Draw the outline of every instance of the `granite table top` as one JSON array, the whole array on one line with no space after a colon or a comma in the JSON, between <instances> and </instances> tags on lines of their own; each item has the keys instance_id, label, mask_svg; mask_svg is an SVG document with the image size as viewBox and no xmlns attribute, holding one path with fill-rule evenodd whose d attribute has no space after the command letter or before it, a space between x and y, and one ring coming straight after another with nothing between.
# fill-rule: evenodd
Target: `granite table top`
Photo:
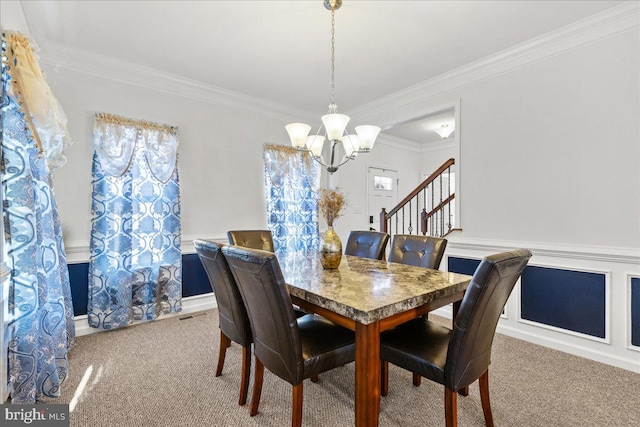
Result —
<instances>
[{"instance_id":1,"label":"granite table top","mask_svg":"<svg viewBox=\"0 0 640 427\"><path fill-rule=\"evenodd\" d=\"M344 255L338 268L324 270L316 252L308 253L292 253L279 257L280 265L291 295L364 324L368 324L420 306L432 301L464 291L470 283L471 276L428 269L402 264Z\"/></svg>"}]
</instances>

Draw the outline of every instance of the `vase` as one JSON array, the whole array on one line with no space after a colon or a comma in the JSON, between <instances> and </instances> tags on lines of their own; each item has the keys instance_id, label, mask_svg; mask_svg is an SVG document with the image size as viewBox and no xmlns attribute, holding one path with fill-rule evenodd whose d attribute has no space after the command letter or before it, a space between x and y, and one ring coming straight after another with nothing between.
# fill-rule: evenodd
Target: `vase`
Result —
<instances>
[{"instance_id":1,"label":"vase","mask_svg":"<svg viewBox=\"0 0 640 427\"><path fill-rule=\"evenodd\" d=\"M342 256L342 244L339 237L331 225L323 235L322 235L320 243L320 260L324 269L335 269L339 266Z\"/></svg>"}]
</instances>

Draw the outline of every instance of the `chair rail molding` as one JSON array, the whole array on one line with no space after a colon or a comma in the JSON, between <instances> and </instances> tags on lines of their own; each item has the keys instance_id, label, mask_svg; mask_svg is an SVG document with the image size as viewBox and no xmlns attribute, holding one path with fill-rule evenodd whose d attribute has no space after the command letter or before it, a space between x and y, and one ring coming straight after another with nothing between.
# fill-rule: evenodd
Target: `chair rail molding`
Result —
<instances>
[{"instance_id":1,"label":"chair rail molding","mask_svg":"<svg viewBox=\"0 0 640 427\"><path fill-rule=\"evenodd\" d=\"M498 252L520 247L525 247L531 250L533 255L546 256L557 258L565 258L598 261L611 262L640 265L640 254L638 249L629 248L593 246L570 245L554 243L511 241L504 241L485 239L463 238L456 236L452 236L449 240L448 249L452 248L465 250L484 251L488 253Z\"/></svg>"},{"instance_id":2,"label":"chair rail molding","mask_svg":"<svg viewBox=\"0 0 640 427\"><path fill-rule=\"evenodd\" d=\"M87 240L65 241L65 253L67 257L67 263L72 264L89 262L90 258L90 242ZM228 240L226 233L216 233L214 234L183 235L181 239L181 250L182 254L195 254L196 252L195 248L193 245L193 240L199 239L206 240L212 240L216 241L227 242Z\"/></svg>"}]
</instances>

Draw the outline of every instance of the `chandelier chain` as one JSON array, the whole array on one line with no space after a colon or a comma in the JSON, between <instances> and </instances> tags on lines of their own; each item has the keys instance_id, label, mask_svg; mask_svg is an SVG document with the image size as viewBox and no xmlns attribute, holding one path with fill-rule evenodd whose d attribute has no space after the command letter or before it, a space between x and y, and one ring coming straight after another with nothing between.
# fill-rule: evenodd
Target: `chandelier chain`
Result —
<instances>
[{"instance_id":1,"label":"chandelier chain","mask_svg":"<svg viewBox=\"0 0 640 427\"><path fill-rule=\"evenodd\" d=\"M331 105L335 104L335 44L335 11L333 8L331 11L332 16L331 27L332 25L331 34Z\"/></svg>"}]
</instances>

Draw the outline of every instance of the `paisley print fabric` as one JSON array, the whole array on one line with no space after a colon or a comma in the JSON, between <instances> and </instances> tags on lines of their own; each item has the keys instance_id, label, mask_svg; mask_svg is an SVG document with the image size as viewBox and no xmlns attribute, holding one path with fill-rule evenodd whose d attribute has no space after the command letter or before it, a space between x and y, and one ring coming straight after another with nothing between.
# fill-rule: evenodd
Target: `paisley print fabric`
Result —
<instances>
[{"instance_id":1,"label":"paisley print fabric","mask_svg":"<svg viewBox=\"0 0 640 427\"><path fill-rule=\"evenodd\" d=\"M308 153L294 150L289 147L270 145L265 145L264 152L265 186L267 213L267 226L272 231L275 251L279 254L289 252L312 250L317 250L319 243L318 218L318 192L320 180L321 170L318 164L312 160Z\"/></svg>"},{"instance_id":2,"label":"paisley print fabric","mask_svg":"<svg viewBox=\"0 0 640 427\"><path fill-rule=\"evenodd\" d=\"M59 397L61 385L68 373L67 352L74 342L75 332L69 278L59 216L45 156L40 156L33 137L26 124L24 113L16 98L8 92L12 77L12 64L5 60L3 42L2 95L0 107L2 124L2 177L5 233L4 242L7 254L6 263L11 272L3 284L8 299L5 340L8 344L9 392L12 403L33 403L44 397Z\"/></svg>"},{"instance_id":3,"label":"paisley print fabric","mask_svg":"<svg viewBox=\"0 0 640 427\"><path fill-rule=\"evenodd\" d=\"M88 321L90 326L102 329L116 329L140 321L152 320L162 314L182 311L182 277L179 184L176 155L165 155L174 162L167 167L152 168L148 159L157 159L157 152L163 152L162 142L150 139L163 133L149 132L131 125L111 124L107 127L97 122L94 135L96 148L93 159L92 226L90 246L91 254L89 270ZM175 136L170 142L174 148L178 146ZM154 147L154 153L148 154L149 146ZM128 157L123 160L118 153Z\"/></svg>"}]
</instances>

